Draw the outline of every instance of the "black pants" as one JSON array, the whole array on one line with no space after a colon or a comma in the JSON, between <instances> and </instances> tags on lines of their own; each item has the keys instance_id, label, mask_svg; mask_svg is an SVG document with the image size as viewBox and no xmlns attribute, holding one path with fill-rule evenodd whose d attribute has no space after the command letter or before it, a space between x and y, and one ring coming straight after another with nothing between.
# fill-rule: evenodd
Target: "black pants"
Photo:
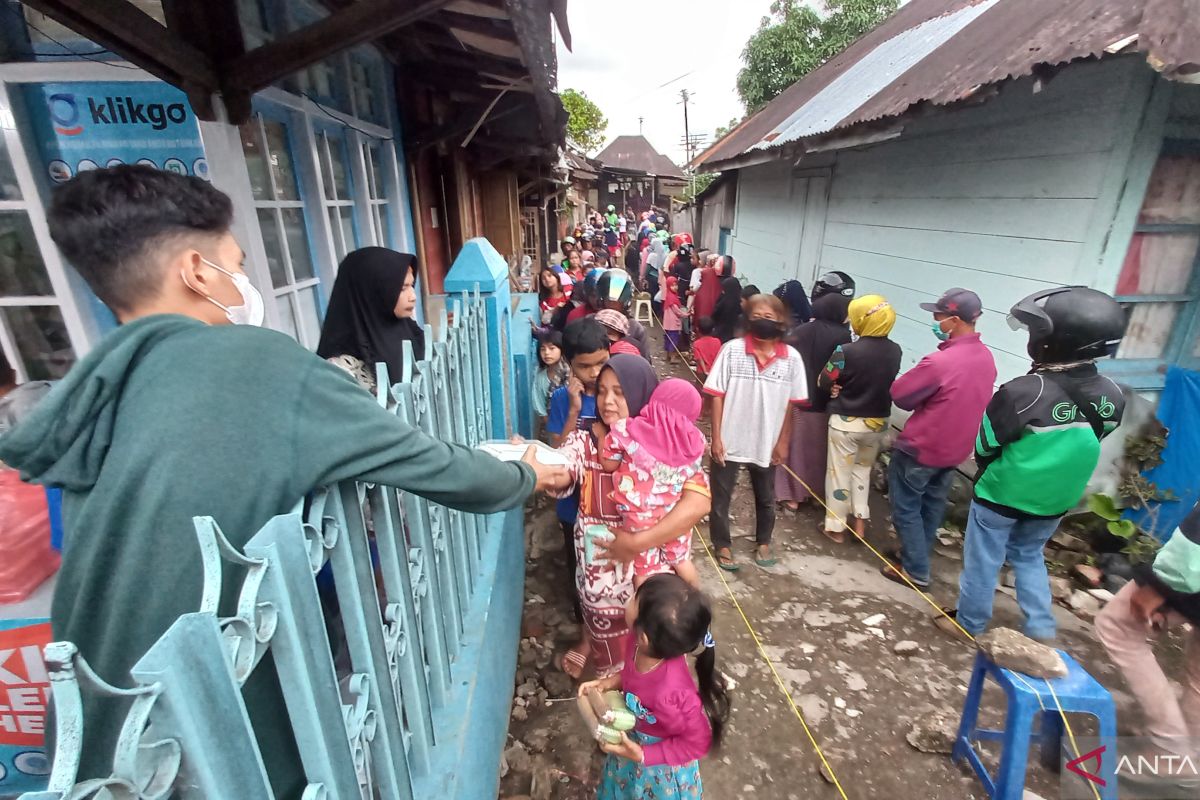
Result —
<instances>
[{"instance_id":1,"label":"black pants","mask_svg":"<svg viewBox=\"0 0 1200 800\"><path fill-rule=\"evenodd\" d=\"M566 568L564 584L566 595L571 600L573 617L576 622L582 622L581 611L576 582L577 560L574 537L574 523L559 519L564 541L564 550L566 562Z\"/></svg>"},{"instance_id":2,"label":"black pants","mask_svg":"<svg viewBox=\"0 0 1200 800\"><path fill-rule=\"evenodd\" d=\"M657 295L659 288L659 279L657 274L652 275L648 275L646 279L647 291L653 299ZM663 312L663 306L662 302L652 299L652 308L656 317L661 321Z\"/></svg>"},{"instance_id":3,"label":"black pants","mask_svg":"<svg viewBox=\"0 0 1200 800\"><path fill-rule=\"evenodd\" d=\"M774 466L762 467L753 464L737 462L727 460L724 466L713 462L711 466L712 502L710 521L711 540L715 548L730 547L731 541L729 520L730 505L739 470L744 466L749 473L755 498L756 516L756 540L759 545L770 544L775 523Z\"/></svg>"}]
</instances>

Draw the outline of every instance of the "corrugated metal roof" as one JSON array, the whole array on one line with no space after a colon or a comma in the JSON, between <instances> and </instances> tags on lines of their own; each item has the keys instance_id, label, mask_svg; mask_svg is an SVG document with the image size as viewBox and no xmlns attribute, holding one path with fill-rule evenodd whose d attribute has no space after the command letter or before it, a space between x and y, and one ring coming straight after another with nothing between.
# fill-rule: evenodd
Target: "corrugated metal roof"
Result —
<instances>
[{"instance_id":1,"label":"corrugated metal roof","mask_svg":"<svg viewBox=\"0 0 1200 800\"><path fill-rule=\"evenodd\" d=\"M1112 44L1130 39L1130 49L1146 53L1149 63L1171 78L1195 73L1200 63L1200 0L913 0L829 62L796 83L696 159L695 163L714 166L751 151L768 149L865 122L901 115L919 103L950 104L972 95L979 87L1030 74L1038 64L1055 65L1086 57L1104 57Z\"/></svg>"},{"instance_id":2,"label":"corrugated metal roof","mask_svg":"<svg viewBox=\"0 0 1200 800\"><path fill-rule=\"evenodd\" d=\"M618 137L595 158L602 165L656 176L683 179L684 175L681 168L664 155L655 150L646 138L640 135L626 135Z\"/></svg>"}]
</instances>

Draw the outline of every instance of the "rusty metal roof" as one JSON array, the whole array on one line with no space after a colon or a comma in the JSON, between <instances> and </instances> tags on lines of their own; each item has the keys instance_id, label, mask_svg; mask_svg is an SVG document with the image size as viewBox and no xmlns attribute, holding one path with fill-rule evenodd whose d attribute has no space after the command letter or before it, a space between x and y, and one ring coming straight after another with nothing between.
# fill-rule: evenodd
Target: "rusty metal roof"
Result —
<instances>
[{"instance_id":1,"label":"rusty metal roof","mask_svg":"<svg viewBox=\"0 0 1200 800\"><path fill-rule=\"evenodd\" d=\"M966 98L988 85L1031 74L1038 65L1057 65L1079 59L1131 52L1143 52L1151 65L1169 78L1193 78L1200 70L1200 0L913 0L827 63L796 83L698 157L694 163L711 169L749 152L767 150L875 120L898 116L920 104L947 105Z\"/></svg>"},{"instance_id":2,"label":"rusty metal roof","mask_svg":"<svg viewBox=\"0 0 1200 800\"><path fill-rule=\"evenodd\" d=\"M633 171L655 176L681 179L685 177L681 168L664 155L655 150L645 137L640 135L626 135L615 138L595 159L604 166Z\"/></svg>"}]
</instances>

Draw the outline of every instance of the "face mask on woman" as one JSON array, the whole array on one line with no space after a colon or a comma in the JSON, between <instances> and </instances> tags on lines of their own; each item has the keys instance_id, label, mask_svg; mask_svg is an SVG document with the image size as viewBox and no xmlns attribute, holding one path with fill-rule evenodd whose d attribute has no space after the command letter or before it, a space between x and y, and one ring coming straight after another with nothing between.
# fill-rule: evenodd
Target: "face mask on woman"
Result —
<instances>
[{"instance_id":1,"label":"face mask on woman","mask_svg":"<svg viewBox=\"0 0 1200 800\"><path fill-rule=\"evenodd\" d=\"M765 318L759 318L750 320L748 328L751 334L754 338L762 340L770 340L782 338L784 332L782 323L773 319Z\"/></svg>"}]
</instances>

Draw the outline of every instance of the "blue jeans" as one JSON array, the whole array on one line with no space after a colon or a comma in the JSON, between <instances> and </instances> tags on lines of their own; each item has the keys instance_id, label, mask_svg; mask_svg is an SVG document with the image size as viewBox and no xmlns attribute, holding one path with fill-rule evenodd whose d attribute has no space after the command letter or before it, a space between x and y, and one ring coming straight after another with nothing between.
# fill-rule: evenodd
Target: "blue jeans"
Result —
<instances>
[{"instance_id":1,"label":"blue jeans","mask_svg":"<svg viewBox=\"0 0 1200 800\"><path fill-rule=\"evenodd\" d=\"M1032 638L1053 638L1057 631L1051 605L1052 601L1043 549L1057 528L1061 518L1049 519L1012 519L972 501L965 538L963 571L961 575L957 619L964 629L975 637L984 631L992 615L994 597L1000 570L1007 559L1015 574L1017 601L1026 619L1023 633Z\"/></svg>"},{"instance_id":2,"label":"blue jeans","mask_svg":"<svg viewBox=\"0 0 1200 800\"><path fill-rule=\"evenodd\" d=\"M893 521L902 544L902 567L915 583L928 584L930 577L930 558L937 531L943 522L948 494L954 471L954 467L940 468L923 466L909 454L893 448L889 469L889 494Z\"/></svg>"}]
</instances>

